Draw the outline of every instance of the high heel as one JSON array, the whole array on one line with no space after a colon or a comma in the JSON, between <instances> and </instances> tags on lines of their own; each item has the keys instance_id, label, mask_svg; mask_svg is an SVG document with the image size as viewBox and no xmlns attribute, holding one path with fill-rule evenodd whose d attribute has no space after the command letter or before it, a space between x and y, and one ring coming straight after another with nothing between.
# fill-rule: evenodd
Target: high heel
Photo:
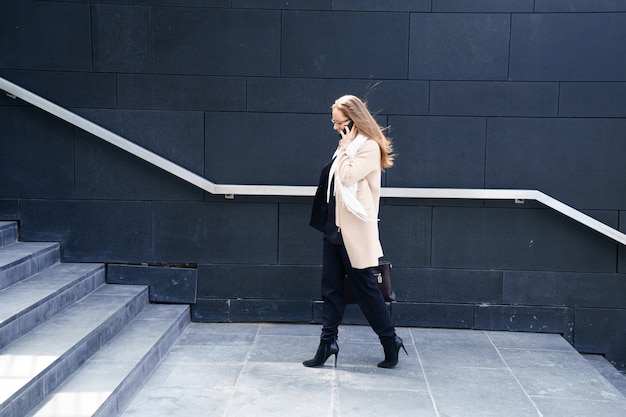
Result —
<instances>
[{"instance_id":1,"label":"high heel","mask_svg":"<svg viewBox=\"0 0 626 417\"><path fill-rule=\"evenodd\" d=\"M392 368L396 366L398 362L398 355L401 347L408 356L408 353L404 345L402 340L399 336L395 335L393 340L387 342L383 345L385 356L384 361L378 363L378 367L385 368Z\"/></svg>"},{"instance_id":2,"label":"high heel","mask_svg":"<svg viewBox=\"0 0 626 417\"><path fill-rule=\"evenodd\" d=\"M337 361L339 349L336 339L329 341L320 341L320 343L314 358L304 361L303 365L307 367L318 367L324 365L327 360L331 355L335 355L334 367L338 366L337 365Z\"/></svg>"}]
</instances>

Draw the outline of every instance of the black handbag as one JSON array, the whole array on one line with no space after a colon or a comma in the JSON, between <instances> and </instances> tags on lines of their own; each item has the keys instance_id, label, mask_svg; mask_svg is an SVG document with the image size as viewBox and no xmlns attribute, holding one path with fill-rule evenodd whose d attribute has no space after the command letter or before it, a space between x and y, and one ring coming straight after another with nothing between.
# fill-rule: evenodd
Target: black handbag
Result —
<instances>
[{"instance_id":1,"label":"black handbag","mask_svg":"<svg viewBox=\"0 0 626 417\"><path fill-rule=\"evenodd\" d=\"M392 302L396 300L396 295L392 288L391 281L391 272L392 264L387 261L381 261L378 266L370 268L378 285L379 290L386 302ZM351 285L346 274L344 278L344 293L346 301L346 304L355 304L356 302L352 290Z\"/></svg>"}]
</instances>

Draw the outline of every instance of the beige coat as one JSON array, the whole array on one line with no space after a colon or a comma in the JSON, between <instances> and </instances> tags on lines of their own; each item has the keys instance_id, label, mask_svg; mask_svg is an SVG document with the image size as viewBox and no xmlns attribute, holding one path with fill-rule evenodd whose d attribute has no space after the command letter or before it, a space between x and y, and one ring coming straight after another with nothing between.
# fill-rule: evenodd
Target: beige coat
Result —
<instances>
[{"instance_id":1,"label":"beige coat","mask_svg":"<svg viewBox=\"0 0 626 417\"><path fill-rule=\"evenodd\" d=\"M378 265L378 259L384 255L379 239L378 219L381 182L380 153L379 145L372 139L366 141L356 154L352 162L345 152L344 143L340 143L339 152L337 156L337 168L335 174L346 187L357 182L357 198L366 210L369 221L362 220L352 213L342 204L341 197L337 192L336 217L336 224L340 230L352 267L357 269L361 269Z\"/></svg>"}]
</instances>

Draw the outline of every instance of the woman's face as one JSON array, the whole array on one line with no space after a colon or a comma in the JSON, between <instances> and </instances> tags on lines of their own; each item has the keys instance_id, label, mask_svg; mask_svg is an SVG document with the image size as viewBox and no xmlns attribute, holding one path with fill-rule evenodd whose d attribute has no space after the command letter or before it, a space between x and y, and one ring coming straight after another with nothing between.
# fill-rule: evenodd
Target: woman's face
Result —
<instances>
[{"instance_id":1,"label":"woman's face","mask_svg":"<svg viewBox=\"0 0 626 417\"><path fill-rule=\"evenodd\" d=\"M346 116L342 111L336 108L332 110L332 115L333 129L338 132L342 130L348 125L351 120L348 118Z\"/></svg>"}]
</instances>

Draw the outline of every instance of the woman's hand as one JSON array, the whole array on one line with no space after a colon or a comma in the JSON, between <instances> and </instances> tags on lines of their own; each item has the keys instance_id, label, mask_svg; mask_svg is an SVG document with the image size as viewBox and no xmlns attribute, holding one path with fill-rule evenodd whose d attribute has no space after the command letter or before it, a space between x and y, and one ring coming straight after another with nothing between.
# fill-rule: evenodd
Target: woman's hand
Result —
<instances>
[{"instance_id":1,"label":"woman's hand","mask_svg":"<svg viewBox=\"0 0 626 417\"><path fill-rule=\"evenodd\" d=\"M339 147L344 149L355 139L357 134L355 126L351 123L339 131L341 138L339 141Z\"/></svg>"},{"instance_id":2,"label":"woman's hand","mask_svg":"<svg viewBox=\"0 0 626 417\"><path fill-rule=\"evenodd\" d=\"M351 129L349 124L348 126L347 126L343 129L339 131L340 137L341 135L340 143L351 142L356 138L357 132L356 128L353 124Z\"/></svg>"}]
</instances>

